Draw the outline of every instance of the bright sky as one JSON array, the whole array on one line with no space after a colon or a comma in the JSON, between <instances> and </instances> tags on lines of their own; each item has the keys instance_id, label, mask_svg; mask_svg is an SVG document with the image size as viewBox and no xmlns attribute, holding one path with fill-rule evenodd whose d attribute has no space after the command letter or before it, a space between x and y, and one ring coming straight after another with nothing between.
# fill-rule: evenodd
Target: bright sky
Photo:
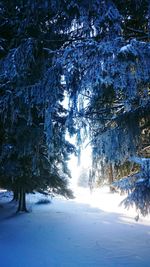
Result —
<instances>
[{"instance_id":1,"label":"bright sky","mask_svg":"<svg viewBox=\"0 0 150 267\"><path fill-rule=\"evenodd\" d=\"M78 178L80 174L81 169L83 168L87 168L87 169L91 167L92 162L91 155L91 147L88 143L89 141L87 137L87 140L82 145L82 149L80 159L80 165L78 162L78 157L76 157L73 155L72 155L70 160L68 164L69 168L71 172L72 178L70 182L71 186L71 187L75 188L77 185ZM65 96L65 97L62 103L64 107L64 108L68 109L69 101L69 99L66 93ZM74 137L70 137L69 134L66 134L66 138L70 143L74 144L76 143L75 136ZM62 75L62 83L64 78ZM87 104L86 102L85 105Z\"/></svg>"}]
</instances>

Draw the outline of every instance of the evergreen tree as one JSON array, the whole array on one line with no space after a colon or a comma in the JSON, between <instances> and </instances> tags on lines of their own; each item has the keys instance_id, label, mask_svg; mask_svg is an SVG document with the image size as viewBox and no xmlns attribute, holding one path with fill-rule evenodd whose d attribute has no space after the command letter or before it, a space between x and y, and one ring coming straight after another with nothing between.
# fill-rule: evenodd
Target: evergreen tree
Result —
<instances>
[{"instance_id":1,"label":"evergreen tree","mask_svg":"<svg viewBox=\"0 0 150 267\"><path fill-rule=\"evenodd\" d=\"M84 30L81 29L83 39L77 40L68 45L57 55L57 62L61 64L65 82L66 89L69 93L70 97L70 124L78 124L78 137L81 138L83 129L86 125L90 125L91 142L93 149L93 170L101 169L101 162L104 168L110 168L109 174L111 182L113 182L113 172L115 164L122 164L130 160L134 156L142 155L141 151L149 146L149 128L150 122L149 118L150 104L149 92L150 76L150 53L148 40L149 30L148 25L149 21L148 4L147 0L142 8L142 27L137 20L141 5L140 0L134 15L128 2L126 7L118 5L111 1L105 2L98 1L99 6L102 7L104 3L106 4L103 16L106 28L101 27L101 36L96 29L96 25L93 26L95 30L93 35L88 27L89 34L85 39ZM131 33L130 25L133 24L133 20L136 20L132 30L132 34L129 38L127 33ZM119 31L115 31L116 27L116 22L118 27ZM145 42L141 41L143 34ZM146 183L148 192L149 190L148 183ZM148 202L147 196L144 200ZM113 30L113 34L109 33ZM135 37L138 39L131 39Z\"/></svg>"},{"instance_id":2,"label":"evergreen tree","mask_svg":"<svg viewBox=\"0 0 150 267\"><path fill-rule=\"evenodd\" d=\"M60 85L61 75L58 65L53 65L53 53L45 46L46 42L44 38L49 34L50 26L49 18L45 19L46 12L48 12L44 0L42 4L37 1L18 2L2 1L3 4L1 9L3 18L1 28L4 46L2 50L0 66L1 72L1 84L0 111L2 128L0 149L1 151L0 183L3 187L14 191L15 198L19 198L19 205L18 210L26 210L25 193L33 192L35 190L42 192L48 191L58 193L68 197L72 197L72 193L67 187L67 179L70 175L67 165L67 160L69 159L69 155L75 151L74 146L65 140L65 124L67 117L66 111L63 107L61 103L64 97L64 90L62 85ZM39 23L39 32L33 32L34 28ZM53 41L50 47L54 50ZM55 31L53 31L53 37L55 37Z\"/></svg>"}]
</instances>

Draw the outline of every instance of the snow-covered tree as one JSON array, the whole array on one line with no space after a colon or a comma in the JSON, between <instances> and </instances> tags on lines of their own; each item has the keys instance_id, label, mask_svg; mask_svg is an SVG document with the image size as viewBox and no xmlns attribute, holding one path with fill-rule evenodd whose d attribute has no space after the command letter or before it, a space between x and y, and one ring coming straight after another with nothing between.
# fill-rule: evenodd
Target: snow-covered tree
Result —
<instances>
[{"instance_id":1,"label":"snow-covered tree","mask_svg":"<svg viewBox=\"0 0 150 267\"><path fill-rule=\"evenodd\" d=\"M1 122L2 128L0 149L1 151L0 161L1 165L0 170L0 183L3 187L13 190L15 194L17 193L19 200L19 210L26 210L25 201L25 193L31 192L35 190L42 192L47 191L61 194L67 197L72 197L72 193L67 187L67 179L70 175L67 165L67 160L69 159L69 155L75 151L74 146L65 140L65 124L67 117L66 111L63 107L61 103L64 97L64 91L63 87L60 83L61 77L59 66L53 63L53 54L45 44L42 38L43 34L47 35L50 30L46 23L51 24L44 17L42 11L48 12L44 0L42 5L37 1L28 1L25 5L23 1L14 3L7 1L2 4L1 11L4 17L2 23L4 28L2 33L6 38L3 43L8 45L3 47L2 57L0 63L1 78L0 85L1 90L0 105ZM32 30L36 23L40 25L39 35L35 36ZM26 15L27 9L33 12L36 10L38 4L39 10L33 17L31 13L27 19ZM53 30L53 36L57 35ZM55 48L52 43L51 48Z\"/></svg>"},{"instance_id":2,"label":"snow-covered tree","mask_svg":"<svg viewBox=\"0 0 150 267\"><path fill-rule=\"evenodd\" d=\"M107 26L106 32L101 29L104 35L99 38L99 34L96 30L92 37L78 40L66 45L64 49L58 54L57 61L62 67L62 73L64 76L65 86L70 96L70 124L77 122L79 135L81 137L82 128L89 124L90 126L91 143L93 148L93 164L94 169L101 169L100 165L103 161L103 167L111 166L111 174L115 164L122 164L130 160L130 158L136 155L142 155L141 151L149 146L149 128L150 122L149 118L150 104L149 85L150 87L150 48L148 40L148 2L145 2L142 15L144 25L142 30L140 30L140 25L137 21L137 33L133 36L134 29L132 29L132 36L128 37L127 32L129 33L128 24L132 23L132 16L130 8L126 10L122 9L118 10L114 3L109 1L110 6L105 9L105 22ZM116 33L115 28L117 22L122 29ZM109 23L111 18L111 28L114 34L109 35L110 31ZM144 42L142 40L141 32L145 31ZM139 12L140 0L137 6L137 13ZM121 15L126 14L125 21ZM107 12L113 8L113 12ZM102 6L100 0L98 5ZM112 15L109 18L106 14ZM138 39L131 39L135 37Z\"/></svg>"}]
</instances>

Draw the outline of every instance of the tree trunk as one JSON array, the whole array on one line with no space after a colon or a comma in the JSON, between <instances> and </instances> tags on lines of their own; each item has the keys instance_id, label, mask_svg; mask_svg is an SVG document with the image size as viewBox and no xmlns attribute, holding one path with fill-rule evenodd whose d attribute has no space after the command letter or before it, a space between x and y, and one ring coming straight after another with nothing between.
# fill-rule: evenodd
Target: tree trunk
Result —
<instances>
[{"instance_id":1,"label":"tree trunk","mask_svg":"<svg viewBox=\"0 0 150 267\"><path fill-rule=\"evenodd\" d=\"M21 187L19 193L19 201L18 210L16 211L21 212L19 211L23 212L27 212L26 203L26 193L23 187Z\"/></svg>"},{"instance_id":2,"label":"tree trunk","mask_svg":"<svg viewBox=\"0 0 150 267\"><path fill-rule=\"evenodd\" d=\"M110 191L113 192L114 190L112 186L113 180L113 170L112 165L110 162L109 169L109 179Z\"/></svg>"},{"instance_id":3,"label":"tree trunk","mask_svg":"<svg viewBox=\"0 0 150 267\"><path fill-rule=\"evenodd\" d=\"M12 201L18 201L19 199L19 193L17 189L14 189L13 192L13 197Z\"/></svg>"}]
</instances>

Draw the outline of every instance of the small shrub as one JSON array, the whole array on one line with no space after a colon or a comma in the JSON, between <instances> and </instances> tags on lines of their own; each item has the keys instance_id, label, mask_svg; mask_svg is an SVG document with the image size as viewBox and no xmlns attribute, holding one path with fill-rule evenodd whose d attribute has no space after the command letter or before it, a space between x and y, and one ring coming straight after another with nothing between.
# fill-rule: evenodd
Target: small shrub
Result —
<instances>
[{"instance_id":1,"label":"small shrub","mask_svg":"<svg viewBox=\"0 0 150 267\"><path fill-rule=\"evenodd\" d=\"M49 200L50 199L44 198L39 200L35 203L38 205L46 204L50 204L52 202Z\"/></svg>"}]
</instances>

